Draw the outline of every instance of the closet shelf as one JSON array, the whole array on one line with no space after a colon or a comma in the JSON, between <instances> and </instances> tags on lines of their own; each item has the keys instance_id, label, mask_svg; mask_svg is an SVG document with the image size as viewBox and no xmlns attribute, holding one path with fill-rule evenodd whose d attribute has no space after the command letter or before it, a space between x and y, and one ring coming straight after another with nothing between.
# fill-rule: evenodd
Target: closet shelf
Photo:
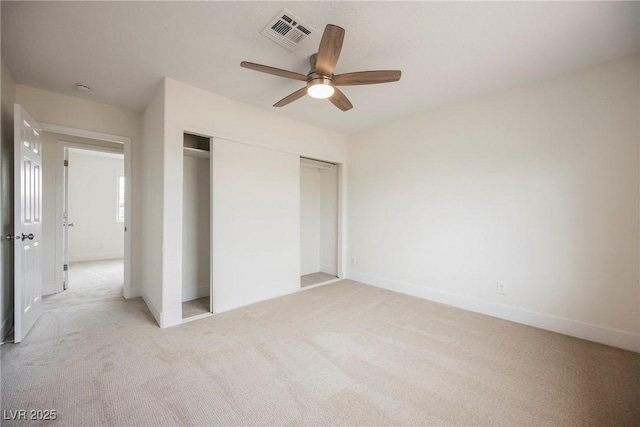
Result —
<instances>
[{"instance_id":1,"label":"closet shelf","mask_svg":"<svg viewBox=\"0 0 640 427\"><path fill-rule=\"evenodd\" d=\"M209 159L210 157L210 152L205 150L193 148L185 147L183 149L183 154L186 156L204 158Z\"/></svg>"}]
</instances>

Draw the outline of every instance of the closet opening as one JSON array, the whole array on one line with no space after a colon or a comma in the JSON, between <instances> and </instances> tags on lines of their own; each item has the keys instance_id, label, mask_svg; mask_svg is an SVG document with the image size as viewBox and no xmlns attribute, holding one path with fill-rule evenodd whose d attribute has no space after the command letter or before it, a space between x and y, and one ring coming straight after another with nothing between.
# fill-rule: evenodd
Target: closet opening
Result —
<instances>
[{"instance_id":1,"label":"closet opening","mask_svg":"<svg viewBox=\"0 0 640 427\"><path fill-rule=\"evenodd\" d=\"M211 155L211 138L184 132L183 144L183 216L182 229L183 233L182 244L182 315L183 321L193 320L207 316L212 312L212 258L211 229L212 195L211 188L212 178Z\"/></svg>"},{"instance_id":2,"label":"closet opening","mask_svg":"<svg viewBox=\"0 0 640 427\"><path fill-rule=\"evenodd\" d=\"M338 274L339 198L339 165L308 158L300 157L300 192L301 268L300 287L304 289L339 280Z\"/></svg>"}]
</instances>

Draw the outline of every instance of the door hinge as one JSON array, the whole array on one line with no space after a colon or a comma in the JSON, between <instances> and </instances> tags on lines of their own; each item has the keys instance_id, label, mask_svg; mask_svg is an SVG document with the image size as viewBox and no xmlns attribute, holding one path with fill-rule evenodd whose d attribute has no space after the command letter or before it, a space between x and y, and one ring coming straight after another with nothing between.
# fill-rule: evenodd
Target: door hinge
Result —
<instances>
[{"instance_id":1,"label":"door hinge","mask_svg":"<svg viewBox=\"0 0 640 427\"><path fill-rule=\"evenodd\" d=\"M64 264L63 267L63 271L68 271L68 264Z\"/></svg>"},{"instance_id":2,"label":"door hinge","mask_svg":"<svg viewBox=\"0 0 640 427\"><path fill-rule=\"evenodd\" d=\"M69 160L66 160L65 158L64 163L64 167L68 167L69 165Z\"/></svg>"}]
</instances>

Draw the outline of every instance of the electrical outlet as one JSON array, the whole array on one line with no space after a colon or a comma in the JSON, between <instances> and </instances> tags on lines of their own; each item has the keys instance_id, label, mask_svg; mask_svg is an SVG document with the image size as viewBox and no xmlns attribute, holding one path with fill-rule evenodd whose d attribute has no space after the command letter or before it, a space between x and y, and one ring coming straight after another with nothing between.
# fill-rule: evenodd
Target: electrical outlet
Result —
<instances>
[{"instance_id":1,"label":"electrical outlet","mask_svg":"<svg viewBox=\"0 0 640 427\"><path fill-rule=\"evenodd\" d=\"M351 256L351 261L352 265L356 265L356 258L355 256Z\"/></svg>"},{"instance_id":2,"label":"electrical outlet","mask_svg":"<svg viewBox=\"0 0 640 427\"><path fill-rule=\"evenodd\" d=\"M499 294L503 295L507 295L507 287L505 283L503 282L496 282L496 293Z\"/></svg>"}]
</instances>

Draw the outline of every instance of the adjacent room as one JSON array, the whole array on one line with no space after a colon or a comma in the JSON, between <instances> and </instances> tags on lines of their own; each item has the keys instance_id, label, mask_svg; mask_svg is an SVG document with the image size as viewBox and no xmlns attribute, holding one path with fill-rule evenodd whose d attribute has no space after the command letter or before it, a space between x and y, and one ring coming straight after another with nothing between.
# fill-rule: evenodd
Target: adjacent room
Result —
<instances>
[{"instance_id":1,"label":"adjacent room","mask_svg":"<svg viewBox=\"0 0 640 427\"><path fill-rule=\"evenodd\" d=\"M124 232L124 194L125 190L124 173L124 161L123 154L74 148L68 148L67 161L65 166L67 179L63 206L67 208L63 215L63 225L67 233L63 238L63 249L68 267L65 288L74 291L89 290L107 287L118 289L121 293L123 284Z\"/></svg>"},{"instance_id":2,"label":"adjacent room","mask_svg":"<svg viewBox=\"0 0 640 427\"><path fill-rule=\"evenodd\" d=\"M640 2L313 2L68 2L4 1L0 3L1 34L0 209L0 394L4 425L124 426L281 425L638 426L640 419Z\"/></svg>"}]
</instances>

